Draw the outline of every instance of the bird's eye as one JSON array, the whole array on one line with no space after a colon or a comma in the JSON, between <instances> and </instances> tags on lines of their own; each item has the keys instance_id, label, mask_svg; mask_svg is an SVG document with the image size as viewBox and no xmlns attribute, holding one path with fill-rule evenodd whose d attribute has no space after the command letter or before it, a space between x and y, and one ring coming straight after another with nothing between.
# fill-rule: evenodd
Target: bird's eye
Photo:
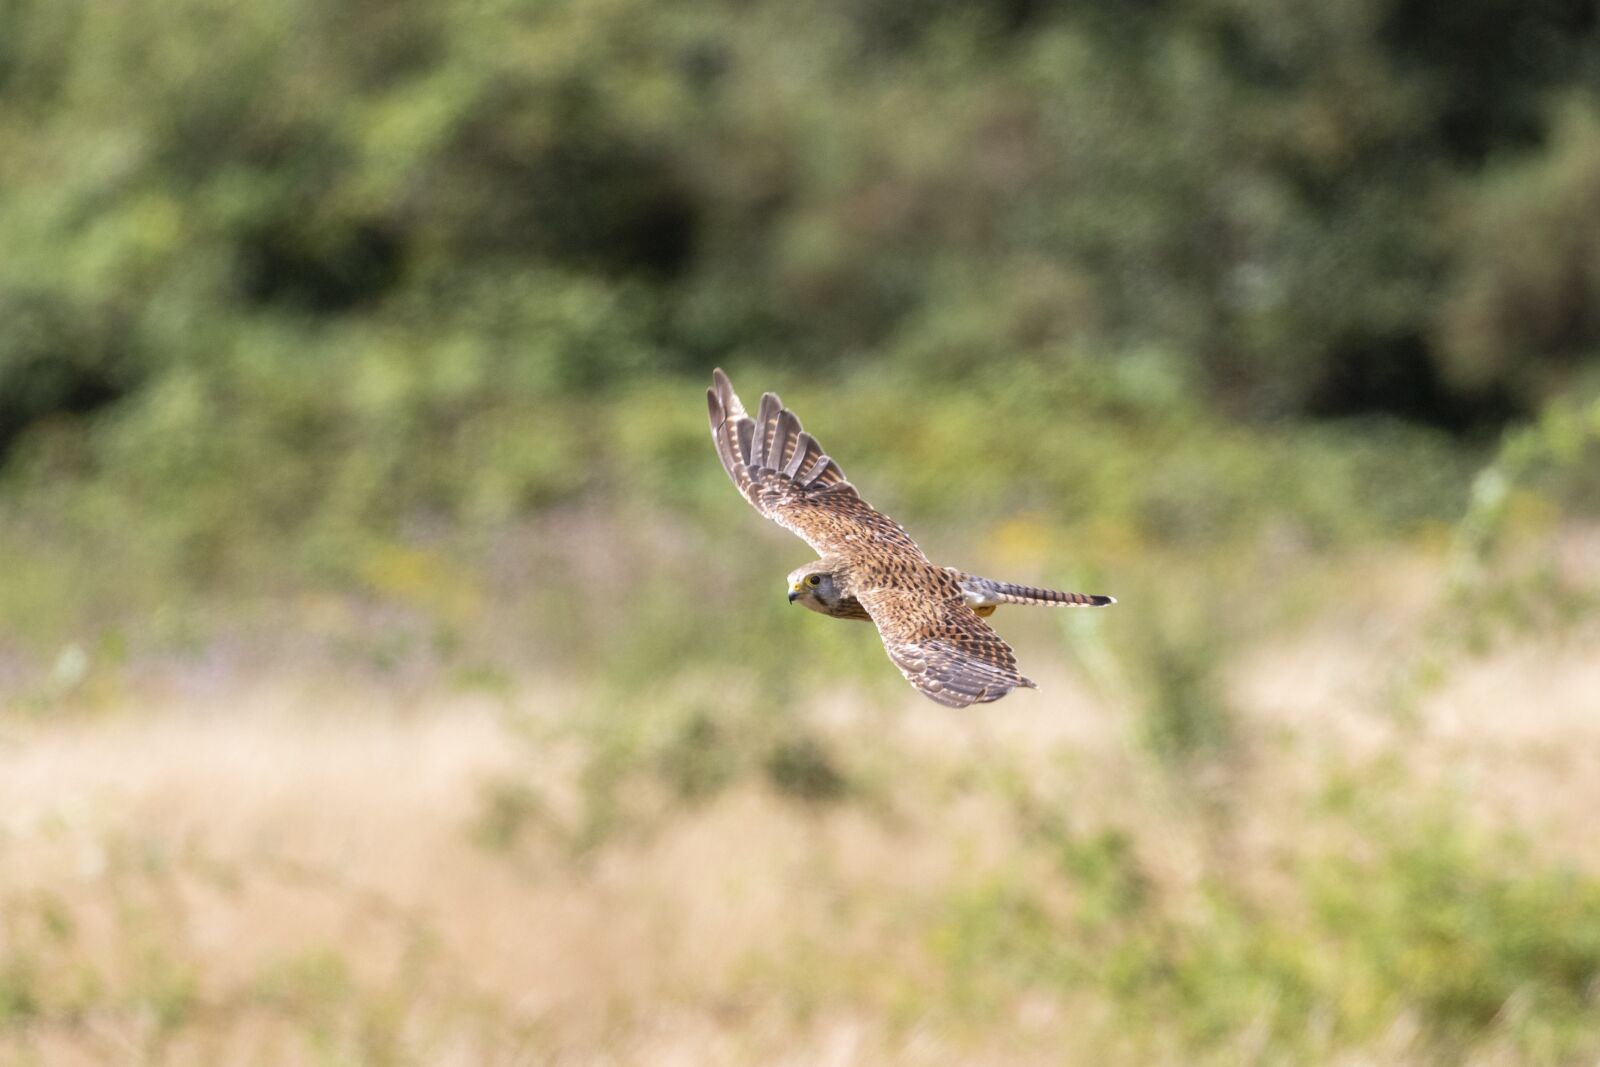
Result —
<instances>
[{"instance_id":1,"label":"bird's eye","mask_svg":"<svg viewBox=\"0 0 1600 1067\"><path fill-rule=\"evenodd\" d=\"M821 581L821 576L818 574L812 574L807 579L807 584L813 587L820 585Z\"/></svg>"}]
</instances>

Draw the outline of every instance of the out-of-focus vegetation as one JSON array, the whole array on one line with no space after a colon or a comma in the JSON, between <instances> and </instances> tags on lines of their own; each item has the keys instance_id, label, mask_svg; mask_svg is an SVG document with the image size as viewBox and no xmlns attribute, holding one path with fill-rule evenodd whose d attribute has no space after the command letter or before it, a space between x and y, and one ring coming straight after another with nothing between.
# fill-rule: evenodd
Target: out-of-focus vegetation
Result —
<instances>
[{"instance_id":1,"label":"out-of-focus vegetation","mask_svg":"<svg viewBox=\"0 0 1600 1067\"><path fill-rule=\"evenodd\" d=\"M698 1061L983 1061L1571 1063L1600 1053L1600 856L1552 826L1586 825L1594 725L1561 719L1597 634L1594 528L1600 473L1600 13L1579 0L1154 0L1150 3L910 0L539 0L0 0L0 742L33 754L0 822L0 1050L25 1062L249 1062L253 1034L275 1063L650 1061L670 1046ZM1116 593L1112 611L999 616L1046 690L964 718L916 704L868 631L788 611L777 581L808 552L747 510L710 453L700 393L719 364L747 398L777 388L874 502L906 523L938 560L1016 580ZM282 761L281 785L219 733L188 758L148 693L225 711L261 677L337 679L336 709L373 700L407 709L359 736L294 718L282 737L241 712L239 733ZM491 705L506 761L412 783L403 764L353 779L314 771L324 743L352 765L392 735L399 764L453 749L418 708ZM1452 735L1478 671L1509 671L1506 722L1548 722L1546 747L1506 733L1480 751ZM88 797L126 771L133 798L105 821ZM386 842L347 873L327 840ZM405 829L374 816L390 793L418 799ZM1485 784L1547 782L1530 801ZM573 957L610 961L569 979Z\"/></svg>"},{"instance_id":2,"label":"out-of-focus vegetation","mask_svg":"<svg viewBox=\"0 0 1600 1067\"><path fill-rule=\"evenodd\" d=\"M884 480L924 513L1042 509L1051 521L1095 514L1156 538L1212 533L1270 506L1317 530L1449 514L1452 466L1434 429L1480 436L1594 374L1600 299L1600 120L1587 92L1600 53L1590 4L1368 0L1309 5L1196 0L1151 5L939 2L363 4L10 0L0 11L0 181L0 432L10 501L25 497L44 541L108 534L119 555L146 546L173 582L259 575L268 556L289 571L348 579L360 537L417 523L479 529L575 501L619 498L692 511L714 480L692 435L695 389L715 362L743 371L746 388L789 386L847 456L885 457ZM1336 431L1287 429L1326 416L1399 416Z\"/></svg>"}]
</instances>

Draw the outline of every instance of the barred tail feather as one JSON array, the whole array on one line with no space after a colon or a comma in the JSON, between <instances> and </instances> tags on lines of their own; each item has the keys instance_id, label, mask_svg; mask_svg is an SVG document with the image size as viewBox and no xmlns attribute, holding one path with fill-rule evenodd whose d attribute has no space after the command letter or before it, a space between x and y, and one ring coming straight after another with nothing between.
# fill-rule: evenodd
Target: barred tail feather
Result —
<instances>
[{"instance_id":1,"label":"barred tail feather","mask_svg":"<svg viewBox=\"0 0 1600 1067\"><path fill-rule=\"evenodd\" d=\"M959 577L963 592L971 603L977 606L991 607L1003 603L1061 607L1070 606L1104 606L1116 603L1115 598L1110 596L1061 591L1018 585L961 573Z\"/></svg>"},{"instance_id":2,"label":"barred tail feather","mask_svg":"<svg viewBox=\"0 0 1600 1067\"><path fill-rule=\"evenodd\" d=\"M1115 603L1115 599L1110 596L1051 590L1017 585L1009 583L999 583L1001 599L1006 602L1015 603L1042 604L1060 606L1105 606Z\"/></svg>"}]
</instances>

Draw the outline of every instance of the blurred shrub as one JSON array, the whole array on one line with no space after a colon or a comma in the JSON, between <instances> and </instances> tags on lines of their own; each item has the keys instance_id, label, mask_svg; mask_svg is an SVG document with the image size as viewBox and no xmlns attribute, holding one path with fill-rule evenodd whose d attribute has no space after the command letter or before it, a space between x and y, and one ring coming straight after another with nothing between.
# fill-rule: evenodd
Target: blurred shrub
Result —
<instances>
[{"instance_id":1,"label":"blurred shrub","mask_svg":"<svg viewBox=\"0 0 1600 1067\"><path fill-rule=\"evenodd\" d=\"M359 586L370 547L441 530L489 531L579 500L642 502L705 515L715 479L695 413L706 369L718 361L784 387L839 454L873 457L904 504L936 518L1027 506L1064 525L1096 519L1102 544L1205 542L1255 536L1274 514L1319 543L1436 514L1468 463L1437 437L1384 422L1307 431L1303 416L1385 414L1466 431L1531 407L1593 360L1584 289L1592 119L1546 119L1597 47L1570 3L1511 8L1495 0L1444 9L1407 0L1287 6L1247 0L1176 0L1150 5L995 3L650 4L642 0L392 3L10 0L0 14L0 464L30 552L130 552L162 590L282 572ZM1495 91L1458 98L1464 56L1503 29L1544 64L1509 60L1472 73Z\"/></svg>"},{"instance_id":2,"label":"blurred shrub","mask_svg":"<svg viewBox=\"0 0 1600 1067\"><path fill-rule=\"evenodd\" d=\"M127 344L125 315L107 307L79 307L63 293L17 287L0 293L0 375L0 458L18 436L39 419L86 414L113 402L137 386L138 360Z\"/></svg>"},{"instance_id":3,"label":"blurred shrub","mask_svg":"<svg viewBox=\"0 0 1600 1067\"><path fill-rule=\"evenodd\" d=\"M1536 159L1502 167L1460 204L1458 228L1463 251L1454 293L1441 310L1440 331L1450 373L1462 386L1479 389L1499 383L1527 400L1551 395L1589 366L1591 376L1600 350L1600 118L1590 106L1574 102L1563 111L1547 152Z\"/></svg>"},{"instance_id":4,"label":"blurred shrub","mask_svg":"<svg viewBox=\"0 0 1600 1067\"><path fill-rule=\"evenodd\" d=\"M764 761L764 770L771 785L781 794L803 801L814 803L838 800L845 794L848 783L827 747L815 737L802 735L780 739L772 746Z\"/></svg>"},{"instance_id":5,"label":"blurred shrub","mask_svg":"<svg viewBox=\"0 0 1600 1067\"><path fill-rule=\"evenodd\" d=\"M14 118L0 125L12 209L0 213L0 233L13 253L7 288L25 277L131 313L130 334L153 341L151 313L200 262L215 273L184 309L226 328L234 315L349 317L376 311L390 294L471 288L551 270L648 290L661 354L682 368L764 344L830 361L851 349L899 351L920 365L932 356L901 333L979 284L993 286L988 334L1004 355L1056 359L1062 340L1090 340L1103 351L1155 343L1203 369L1197 380L1240 411L1294 412L1349 374L1347 364L1436 361L1427 328L1438 277L1456 270L1429 206L1496 146L1538 147L1549 99L1593 58L1592 16L1573 3L1434 5L1411 0L1287 6L1242 0L1192 0L1140 7L1037 3L760 5L737 16L711 0L664 9L635 0L479 5L259 3L243 14L213 0L44 3L14 0L5 7L0 83ZM945 340L943 357L994 370L970 333ZM1446 388L1406 414L1442 418L1457 398ZM1463 56L1500 55L1507 36L1519 42L1516 59L1465 70ZM1572 130L1553 137L1552 158L1571 158Z\"/></svg>"},{"instance_id":6,"label":"blurred shrub","mask_svg":"<svg viewBox=\"0 0 1600 1067\"><path fill-rule=\"evenodd\" d=\"M1102 989L1113 998L1120 1018L1142 1020L1154 1033L1177 1034L1186 1055L1234 1063L1243 1033L1264 1059L1303 1062L1374 1042L1399 1018L1412 1018L1420 1031L1411 1053L1448 1062L1493 1038L1539 1062L1564 1062L1594 1052L1594 984L1600 977L1600 887L1593 878L1534 859L1525 843L1469 829L1447 804L1433 811L1394 811L1395 793L1377 773L1358 775L1333 790L1328 807L1302 816L1328 838L1288 859L1290 879L1267 899L1223 873L1192 891L1154 887L1136 837L1120 831L1074 829L1058 817L1035 821L1029 837L1055 861L1063 882L1058 893L1029 867L981 875L949 889L927 936L951 977L950 993L958 1010L985 1010L1008 988Z\"/></svg>"},{"instance_id":7,"label":"blurred shrub","mask_svg":"<svg viewBox=\"0 0 1600 1067\"><path fill-rule=\"evenodd\" d=\"M1185 632L1174 630L1171 623L1144 623L1156 627L1135 644L1143 669L1129 670L1128 675L1143 680L1146 690L1140 722L1141 740L1158 759L1178 766L1226 755L1233 738L1232 714L1223 696L1219 670L1225 660L1215 619L1209 625ZM1191 601L1218 610L1220 598L1201 597Z\"/></svg>"}]
</instances>

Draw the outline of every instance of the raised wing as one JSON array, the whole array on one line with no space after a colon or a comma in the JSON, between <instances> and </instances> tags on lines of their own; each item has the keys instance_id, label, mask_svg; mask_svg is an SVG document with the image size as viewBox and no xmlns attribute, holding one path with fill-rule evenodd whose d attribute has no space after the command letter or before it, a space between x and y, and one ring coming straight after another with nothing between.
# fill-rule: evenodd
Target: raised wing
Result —
<instances>
[{"instance_id":1,"label":"raised wing","mask_svg":"<svg viewBox=\"0 0 1600 1067\"><path fill-rule=\"evenodd\" d=\"M1037 688L1034 682L1019 673L1012 648L968 606L957 582L942 571L929 567L927 575L916 575L909 585L888 585L856 591L858 597L876 624L890 658L914 687L936 702L953 708L998 700L1017 687Z\"/></svg>"},{"instance_id":2,"label":"raised wing","mask_svg":"<svg viewBox=\"0 0 1600 1067\"><path fill-rule=\"evenodd\" d=\"M725 374L717 368L707 394L711 431L719 458L733 482L759 512L800 536L820 555L841 554L855 556L868 550L925 561L924 555L901 526L863 501L835 462L773 393L764 393L755 418L749 417Z\"/></svg>"}]
</instances>

